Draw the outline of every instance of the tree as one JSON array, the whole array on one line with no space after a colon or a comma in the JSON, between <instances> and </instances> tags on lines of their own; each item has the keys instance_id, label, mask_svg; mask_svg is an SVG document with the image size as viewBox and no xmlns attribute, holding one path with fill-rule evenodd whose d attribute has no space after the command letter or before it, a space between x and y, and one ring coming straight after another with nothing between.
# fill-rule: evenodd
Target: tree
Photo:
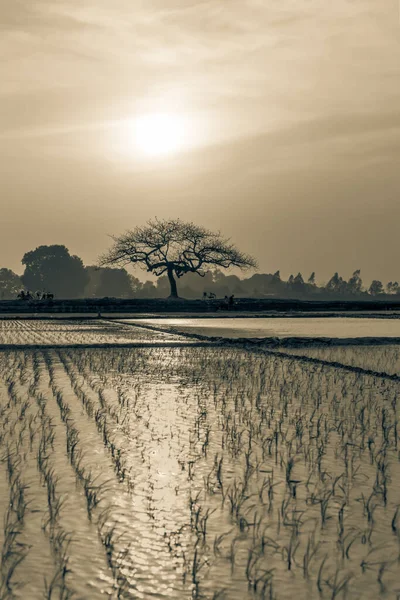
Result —
<instances>
[{"instance_id":1,"label":"tree","mask_svg":"<svg viewBox=\"0 0 400 600\"><path fill-rule=\"evenodd\" d=\"M177 283L175 277L179 279L186 273L196 273L203 277L207 269L213 266L227 268L234 266L244 269L256 266L256 261L250 256L240 252L229 240L222 238L220 233L215 233L195 224L183 222L179 219L171 220L161 220L155 219L149 221L145 227L138 227L119 236L113 237L114 243L113 247L99 259L100 265L112 265L125 266L129 264L137 264L147 271L159 277L165 273L168 277L170 289L170 298L178 298Z\"/></svg>"},{"instance_id":2,"label":"tree","mask_svg":"<svg viewBox=\"0 0 400 600\"><path fill-rule=\"evenodd\" d=\"M132 275L129 275L130 282L132 293L132 297L139 297L142 289L143 287L143 283L136 277Z\"/></svg>"},{"instance_id":3,"label":"tree","mask_svg":"<svg viewBox=\"0 0 400 600\"><path fill-rule=\"evenodd\" d=\"M398 282L397 281L393 282L391 281L387 284L386 289L387 293L390 294L398 294L400 291L400 287Z\"/></svg>"},{"instance_id":4,"label":"tree","mask_svg":"<svg viewBox=\"0 0 400 600\"><path fill-rule=\"evenodd\" d=\"M68 249L63 245L42 245L32 251L28 252L23 256L22 263L25 267L25 271L21 278L25 287L33 291L38 290L52 292L56 297L63 298L74 298L81 297L89 280L89 276L85 269L82 260L77 256L71 256Z\"/></svg>"},{"instance_id":5,"label":"tree","mask_svg":"<svg viewBox=\"0 0 400 600\"><path fill-rule=\"evenodd\" d=\"M0 299L12 299L16 298L18 293L21 289L23 287L21 279L18 275L11 270L7 268L0 268Z\"/></svg>"},{"instance_id":6,"label":"tree","mask_svg":"<svg viewBox=\"0 0 400 600\"><path fill-rule=\"evenodd\" d=\"M362 280L360 276L361 271L359 269L355 271L354 272L352 276L349 280L347 284L348 291L353 294L360 294L362 291Z\"/></svg>"},{"instance_id":7,"label":"tree","mask_svg":"<svg viewBox=\"0 0 400 600\"><path fill-rule=\"evenodd\" d=\"M272 277L272 281L274 284L277 283L281 283L281 279L280 270L279 270L275 272Z\"/></svg>"},{"instance_id":8,"label":"tree","mask_svg":"<svg viewBox=\"0 0 400 600\"><path fill-rule=\"evenodd\" d=\"M138 293L137 292L137 297L142 298L156 298L160 297L159 291L156 287L152 281L147 280L142 284L140 289Z\"/></svg>"},{"instance_id":9,"label":"tree","mask_svg":"<svg viewBox=\"0 0 400 600\"><path fill-rule=\"evenodd\" d=\"M347 282L336 272L328 282L326 285L325 289L330 292L341 294L346 293L347 289Z\"/></svg>"},{"instance_id":10,"label":"tree","mask_svg":"<svg viewBox=\"0 0 400 600\"><path fill-rule=\"evenodd\" d=\"M102 267L86 267L87 273L89 274L90 280L88 285L85 289L85 296L98 297L131 298L133 294L132 282L131 277L125 269Z\"/></svg>"},{"instance_id":11,"label":"tree","mask_svg":"<svg viewBox=\"0 0 400 600\"><path fill-rule=\"evenodd\" d=\"M369 289L369 293L374 296L381 294L385 291L384 290L382 282L378 280L373 280L371 284Z\"/></svg>"},{"instance_id":12,"label":"tree","mask_svg":"<svg viewBox=\"0 0 400 600\"><path fill-rule=\"evenodd\" d=\"M313 271L308 279L308 284L314 286L316 285L316 275Z\"/></svg>"},{"instance_id":13,"label":"tree","mask_svg":"<svg viewBox=\"0 0 400 600\"><path fill-rule=\"evenodd\" d=\"M296 276L293 281L293 284L297 286L303 286L304 284L304 280L302 274L299 272Z\"/></svg>"}]
</instances>

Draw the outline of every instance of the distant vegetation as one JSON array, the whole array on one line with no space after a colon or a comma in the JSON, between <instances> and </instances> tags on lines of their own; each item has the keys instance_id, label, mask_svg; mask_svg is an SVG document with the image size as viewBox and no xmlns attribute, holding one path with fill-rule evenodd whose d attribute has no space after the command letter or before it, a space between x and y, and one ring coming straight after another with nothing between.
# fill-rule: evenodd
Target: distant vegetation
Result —
<instances>
[{"instance_id":1,"label":"distant vegetation","mask_svg":"<svg viewBox=\"0 0 400 600\"><path fill-rule=\"evenodd\" d=\"M150 281L142 281L128 273L125 268L85 266L79 257L71 255L65 246L54 245L40 247L25 254L22 260L25 270L21 277L7 268L0 268L0 299L15 299L21 289L53 293L56 298L86 298L104 297L127 298L166 298L170 293L170 284L167 275L161 275L156 282ZM390 282L385 285L376 279L367 287L363 284L360 271L356 270L347 282L337 272L325 283L318 284L315 272L306 278L300 273L291 276L285 281L277 270L274 274L258 273L246 278L240 278L235 275L227 275L216 268L205 272L204 277L200 277L195 273L185 273L180 280L180 296L190 299L202 298L204 292L215 294L218 299L233 294L237 297L264 298L268 297L328 300L333 299L361 299L376 298L400 300L400 287L398 282Z\"/></svg>"}]
</instances>

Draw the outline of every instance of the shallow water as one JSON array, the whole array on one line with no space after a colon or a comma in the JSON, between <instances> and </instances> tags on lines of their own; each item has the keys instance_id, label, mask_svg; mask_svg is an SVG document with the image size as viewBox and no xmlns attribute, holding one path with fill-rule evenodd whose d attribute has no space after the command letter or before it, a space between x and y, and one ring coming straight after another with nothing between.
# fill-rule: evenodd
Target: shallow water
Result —
<instances>
[{"instance_id":1,"label":"shallow water","mask_svg":"<svg viewBox=\"0 0 400 600\"><path fill-rule=\"evenodd\" d=\"M120 348L6 351L0 352L0 517L14 524L24 548L11 539L11 550L25 553L8 583L15 598L43 599L52 581L56 582L53 599L72 592L76 598L148 598L230 600L330 598L357 599L395 598L399 587L398 562L400 551L400 479L398 383L318 364L304 364L295 357L264 356L237 348ZM3 592L11 558L1 563L0 597L12 597ZM69 567L64 579L58 575L62 565ZM10 494L27 486L22 496ZM88 499L94 491L96 503Z\"/></svg>"},{"instance_id":2,"label":"shallow water","mask_svg":"<svg viewBox=\"0 0 400 600\"><path fill-rule=\"evenodd\" d=\"M299 337L316 338L320 337L333 338L391 337L400 337L400 319L356 318L348 317L326 318L322 317L312 318L261 318L215 318L211 319L179 318L125 319L118 319L118 322L130 324L148 325L178 333L182 332L198 334L215 337L240 338L285 337Z\"/></svg>"},{"instance_id":3,"label":"shallow water","mask_svg":"<svg viewBox=\"0 0 400 600\"><path fill-rule=\"evenodd\" d=\"M184 338L159 331L152 331L142 328L129 328L115 322L100 319L96 320L49 320L9 319L0 321L0 346L9 346L18 345L25 346L82 345L119 344L119 345L136 343L145 344L168 342L188 342Z\"/></svg>"},{"instance_id":4,"label":"shallow water","mask_svg":"<svg viewBox=\"0 0 400 600\"><path fill-rule=\"evenodd\" d=\"M294 356L304 356L313 358L332 363L337 363L352 367L359 367L363 369L393 375L400 375L400 345L393 345L377 346L372 344L364 347L355 345L331 347L297 348L285 348L285 352Z\"/></svg>"}]
</instances>

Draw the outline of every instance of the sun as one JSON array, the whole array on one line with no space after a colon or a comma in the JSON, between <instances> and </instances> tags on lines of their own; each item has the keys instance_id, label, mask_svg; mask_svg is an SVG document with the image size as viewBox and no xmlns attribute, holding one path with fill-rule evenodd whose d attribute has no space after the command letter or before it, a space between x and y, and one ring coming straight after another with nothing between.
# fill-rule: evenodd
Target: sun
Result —
<instances>
[{"instance_id":1,"label":"sun","mask_svg":"<svg viewBox=\"0 0 400 600\"><path fill-rule=\"evenodd\" d=\"M177 114L159 113L153 113L139 116L133 121L132 132L134 145L141 154L154 157L174 154L178 152L185 146L187 129L185 119Z\"/></svg>"}]
</instances>

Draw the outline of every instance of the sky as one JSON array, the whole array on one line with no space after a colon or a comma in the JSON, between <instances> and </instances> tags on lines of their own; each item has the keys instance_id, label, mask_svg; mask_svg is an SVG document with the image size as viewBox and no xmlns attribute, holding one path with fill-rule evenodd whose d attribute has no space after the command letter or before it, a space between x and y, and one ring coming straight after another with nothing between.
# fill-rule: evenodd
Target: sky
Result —
<instances>
[{"instance_id":1,"label":"sky","mask_svg":"<svg viewBox=\"0 0 400 600\"><path fill-rule=\"evenodd\" d=\"M189 220L219 231L258 259L260 272L302 273L305 277L315 270L319 283L328 280L335 270L346 277L360 267L364 279L399 280L400 166L400 18L397 0L107 0L0 0L0 265L22 273L22 254L42 244L62 243L89 265L111 244L110 235L117 235L154 217ZM185 140L178 151L150 157L135 145L135 123L145 116L161 113L185 124Z\"/></svg>"}]
</instances>

